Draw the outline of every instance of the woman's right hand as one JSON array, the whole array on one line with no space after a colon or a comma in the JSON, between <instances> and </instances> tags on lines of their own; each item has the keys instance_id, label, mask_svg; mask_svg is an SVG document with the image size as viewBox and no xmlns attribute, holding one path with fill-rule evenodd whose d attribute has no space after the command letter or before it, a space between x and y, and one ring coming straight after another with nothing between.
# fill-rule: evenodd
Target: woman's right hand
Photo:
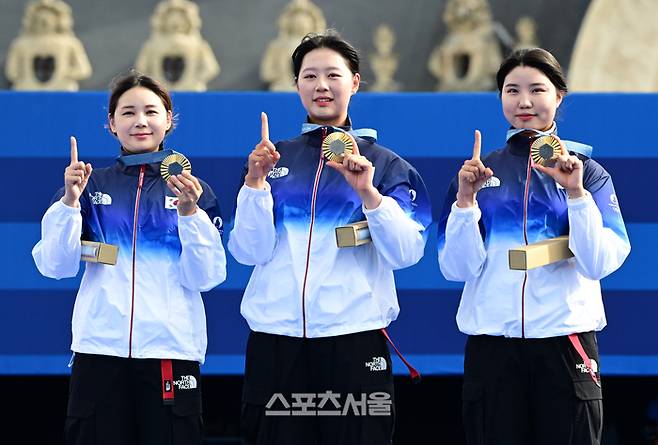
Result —
<instances>
[{"instance_id":1,"label":"woman's right hand","mask_svg":"<svg viewBox=\"0 0 658 445\"><path fill-rule=\"evenodd\" d=\"M255 147L248 157L248 171L245 179L245 183L248 187L261 190L265 188L266 177L269 172L276 164L280 158L280 153L278 153L275 147L269 139L269 132L268 119L266 113L261 112L261 141Z\"/></svg>"},{"instance_id":2,"label":"woman's right hand","mask_svg":"<svg viewBox=\"0 0 658 445\"><path fill-rule=\"evenodd\" d=\"M479 130L475 130L475 139L473 149L473 155L471 159L465 161L458 174L458 178L459 182L457 196L457 206L462 208L475 206L475 196L487 179L494 175L491 169L484 166L480 159L481 143L481 135Z\"/></svg>"},{"instance_id":3,"label":"woman's right hand","mask_svg":"<svg viewBox=\"0 0 658 445\"><path fill-rule=\"evenodd\" d=\"M70 151L70 164L65 170L64 176L65 188L65 193L62 202L69 207L79 207L79 199L87 184L92 171L91 164L78 161L77 144L75 137L71 136L70 141L71 148Z\"/></svg>"}]
</instances>

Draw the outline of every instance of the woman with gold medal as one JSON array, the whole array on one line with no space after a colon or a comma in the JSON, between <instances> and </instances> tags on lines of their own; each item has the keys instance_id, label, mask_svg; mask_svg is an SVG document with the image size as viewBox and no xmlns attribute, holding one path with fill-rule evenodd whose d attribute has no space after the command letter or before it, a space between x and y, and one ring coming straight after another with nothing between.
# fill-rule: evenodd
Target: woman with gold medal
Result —
<instances>
[{"instance_id":1,"label":"woman with gold medal","mask_svg":"<svg viewBox=\"0 0 658 445\"><path fill-rule=\"evenodd\" d=\"M463 415L468 445L600 444L602 427L602 401L596 333L606 325L599 280L618 269L631 250L610 175L592 157L592 148L581 143L559 140L554 117L568 89L560 65L548 51L535 48L516 51L503 62L496 76L503 113L510 126L505 147L481 157L481 134L476 131L472 158L465 161L448 192L439 224L439 262L442 273L449 280L465 282L457 317L459 330L468 335L465 354L463 397ZM556 261L526 270L512 270L508 255L510 250L567 235L570 254Z\"/></svg>"},{"instance_id":2,"label":"woman with gold medal","mask_svg":"<svg viewBox=\"0 0 658 445\"><path fill-rule=\"evenodd\" d=\"M58 279L77 276L81 257L86 260L80 241L113 246L119 251L113 262L87 262L76 298L72 322L72 370L65 433L67 444L200 444L202 437L200 364L204 362L207 342L205 310L200 292L208 291L225 280L226 260L221 240L222 227L218 201L211 188L191 173L191 165L183 155L163 148L165 136L173 129L172 103L169 93L154 79L131 71L114 82L110 96L108 110L109 128L121 144L120 155L115 163L106 168L95 168L79 159L76 139L72 137L70 162L64 172L64 187L58 191L42 220L42 237L32 251L38 270L45 276Z\"/></svg>"},{"instance_id":3,"label":"woman with gold medal","mask_svg":"<svg viewBox=\"0 0 658 445\"><path fill-rule=\"evenodd\" d=\"M392 270L410 266L422 257L431 216L427 191L416 170L396 154L378 144L374 130L353 130L348 113L349 101L360 85L359 57L355 49L338 35L330 34L306 36L292 55L296 88L308 116L300 136L272 144L266 115L262 115L261 140L249 156L244 182L238 194L234 227L230 234L228 248L238 262L255 266L242 300L241 311L251 330L247 347L242 416L243 434L248 444L391 444L394 423L393 384L390 355L384 330L399 312ZM371 242L342 248L337 247L335 227L366 220ZM377 415L368 411L376 406Z\"/></svg>"}]
</instances>

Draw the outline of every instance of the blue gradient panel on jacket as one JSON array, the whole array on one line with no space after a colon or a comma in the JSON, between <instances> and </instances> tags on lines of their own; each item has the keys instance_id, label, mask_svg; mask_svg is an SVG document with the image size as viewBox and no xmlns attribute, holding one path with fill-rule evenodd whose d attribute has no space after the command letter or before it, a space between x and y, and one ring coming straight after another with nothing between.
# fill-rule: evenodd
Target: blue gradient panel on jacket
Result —
<instances>
[{"instance_id":1,"label":"blue gradient panel on jacket","mask_svg":"<svg viewBox=\"0 0 658 445\"><path fill-rule=\"evenodd\" d=\"M482 214L480 229L486 246L497 244L501 240L505 240L505 245L512 241L517 244L524 244L523 234L525 222L528 244L559 236L568 235L569 227L566 191L550 177L531 168L529 182L526 179L528 163L529 145L532 140L520 133L510 139L506 147L492 152L483 158L484 165L493 170L493 177L478 193L477 198ZM604 227L611 228L621 239L628 240L618 201L610 175L599 163L582 155L577 155L584 161L583 183L586 190L590 192L602 216ZM450 188L446 195L439 223L439 250L444 244L445 224L457 191L457 178L451 182ZM528 197L527 214L524 222L524 196L526 183L528 183Z\"/></svg>"},{"instance_id":2,"label":"blue gradient panel on jacket","mask_svg":"<svg viewBox=\"0 0 658 445\"><path fill-rule=\"evenodd\" d=\"M118 163L109 167L94 169L85 190L80 199L83 222L82 239L117 245L121 255L127 255L133 248L134 213L139 179L139 166L126 167ZM179 257L181 250L177 222L178 220L176 206L170 202L169 208L166 207L166 196L173 202L176 198L160 175L159 164L150 164L146 166L142 189L145 193L141 196L157 196L162 198L157 201L151 198L139 200L137 231L138 248L141 254L155 256L165 254L172 258ZM214 195L205 183L200 179L204 192L199 204L203 208L208 207L210 220L219 215L219 208ZM61 198L64 193L63 187L54 196L51 203Z\"/></svg>"},{"instance_id":3,"label":"blue gradient panel on jacket","mask_svg":"<svg viewBox=\"0 0 658 445\"><path fill-rule=\"evenodd\" d=\"M567 204L567 191L550 176L530 167L530 146L536 135L521 132L509 139L505 148L483 157L482 163L494 172L476 196L481 216L479 222L472 218L479 214L474 210L452 211L456 190L456 179L447 195L439 225L439 250L442 272L450 279L465 282L457 317L458 326L462 332L473 335L502 335L510 337L545 338L603 329L607 325L598 281L620 266L628 251L628 239L618 206L608 206L609 202L617 203L610 176L597 162L582 155L585 187L600 205L596 208L591 198L574 202L590 203L587 213ZM568 234L575 257L524 272L509 269L509 249ZM478 238L476 227L479 227L486 254L481 253L481 242ZM606 273L598 266L607 264L607 260L614 261ZM603 224L602 230L596 214L601 213ZM455 251L462 245L467 246L461 254ZM584 239L595 240L586 244Z\"/></svg>"},{"instance_id":4,"label":"blue gradient panel on jacket","mask_svg":"<svg viewBox=\"0 0 658 445\"><path fill-rule=\"evenodd\" d=\"M38 275L29 251L39 238L39 222L69 163L69 135L77 136L80 160L91 162L95 169L115 164L118 143L103 126L107 118L107 92L27 93L1 91L0 121L4 129L0 152L6 184L24 184L26 191L6 193L0 216L0 233L8 250L0 258L0 296L4 305L0 332L7 340L0 348L0 373L29 374L61 374L69 372L70 317L79 278L55 281ZM655 273L655 253L658 249L658 205L650 192L658 189L658 175L637 173L658 158L658 140L633 128L653 128L658 120L658 94L571 94L564 99L559 124L561 137L594 145L593 156L612 176L633 248L622 268L602 281L608 326L599 335L603 375L658 375L658 343L650 333L658 310L658 277ZM433 203L434 219L438 220L447 189L465 159L471 157L474 128L482 130L484 155L504 145L507 128L496 93L401 93L381 94L360 92L352 98L350 113L356 124L377 129L380 142L408 160L423 177ZM273 140L297 137L304 111L296 94L256 92L210 92L206 93L174 93L174 111L180 118L177 127L167 139L166 147L174 147L190 158L194 174L206 180L216 193L229 228L245 160L260 137L260 111L268 112ZM389 329L408 359L424 373L461 373L464 339L454 323L462 284L443 280L436 259L437 229L430 227L425 257L414 267L395 272L401 313ZM204 296L209 332L208 358L202 372L209 374L241 373L248 329L239 312L239 305L251 268L238 264L228 255L228 281ZM404 373L407 369L396 362L394 372ZM624 110L643 110L638 116Z\"/></svg>"},{"instance_id":5,"label":"blue gradient panel on jacket","mask_svg":"<svg viewBox=\"0 0 658 445\"><path fill-rule=\"evenodd\" d=\"M275 203L275 224L300 224L307 227L310 222L313 186L320 162L322 162L320 146L322 138L322 129L316 129L297 138L277 143L277 149L281 154L281 159L275 168L288 172L283 176L269 179ZM394 198L406 213L424 227L428 227L431 222L431 210L428 193L420 176L412 166L389 150L369 140L359 139L359 152L374 164L375 170L373 185L384 195ZM339 172L324 164L319 179L315 207L315 223L321 226L331 226L331 230L336 227L365 219L361 207L361 200ZM317 147L317 156L309 156L307 152L312 147Z\"/></svg>"}]
</instances>

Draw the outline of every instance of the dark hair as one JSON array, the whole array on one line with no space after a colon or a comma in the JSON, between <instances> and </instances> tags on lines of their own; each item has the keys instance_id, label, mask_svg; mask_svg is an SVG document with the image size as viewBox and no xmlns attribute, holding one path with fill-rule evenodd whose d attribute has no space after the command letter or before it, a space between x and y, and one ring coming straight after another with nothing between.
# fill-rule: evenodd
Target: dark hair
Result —
<instances>
[{"instance_id":1,"label":"dark hair","mask_svg":"<svg viewBox=\"0 0 658 445\"><path fill-rule=\"evenodd\" d=\"M327 48L335 51L344 58L352 74L359 73L359 68L360 60L358 52L350 43L345 40L336 32L332 30L328 30L325 34L307 34L294 51L292 55L293 70L295 83L297 81L303 60L306 54L315 49L322 48Z\"/></svg>"},{"instance_id":2,"label":"dark hair","mask_svg":"<svg viewBox=\"0 0 658 445\"><path fill-rule=\"evenodd\" d=\"M530 48L517 50L507 57L502 63L496 75L497 84L499 92L501 95L506 76L515 68L519 66L528 66L539 70L547 77L559 92L565 95L568 91L565 77L563 73L562 68L556 58L549 52L540 48Z\"/></svg>"},{"instance_id":3,"label":"dark hair","mask_svg":"<svg viewBox=\"0 0 658 445\"><path fill-rule=\"evenodd\" d=\"M109 118L113 118L120 97L127 91L135 87L142 87L150 90L160 98L166 110L173 113L173 104L169 93L165 87L158 81L135 70L132 70L127 73L114 78L110 86L110 95L108 109ZM174 126L172 121L172 126L166 132L166 134L170 132Z\"/></svg>"}]
</instances>

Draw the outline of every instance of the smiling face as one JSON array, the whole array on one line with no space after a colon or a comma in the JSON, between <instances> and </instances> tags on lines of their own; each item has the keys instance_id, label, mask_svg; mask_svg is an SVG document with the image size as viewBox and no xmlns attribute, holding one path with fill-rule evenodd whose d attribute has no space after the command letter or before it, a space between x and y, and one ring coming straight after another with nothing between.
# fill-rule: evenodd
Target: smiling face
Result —
<instances>
[{"instance_id":1,"label":"smiling face","mask_svg":"<svg viewBox=\"0 0 658 445\"><path fill-rule=\"evenodd\" d=\"M346 60L337 52L328 48L321 47L308 52L303 58L297 82L297 87L302 103L308 114L312 123L323 125L341 126L346 123L348 108L351 96L358 90L361 76L357 73L353 74L350 70Z\"/></svg>"},{"instance_id":2,"label":"smiling face","mask_svg":"<svg viewBox=\"0 0 658 445\"><path fill-rule=\"evenodd\" d=\"M536 68L525 66L516 66L505 78L501 94L503 113L508 122L515 128L530 128L540 130L546 130L552 126L556 112L562 100L563 96L544 73Z\"/></svg>"},{"instance_id":3,"label":"smiling face","mask_svg":"<svg viewBox=\"0 0 658 445\"><path fill-rule=\"evenodd\" d=\"M133 154L157 151L167 132L172 126L172 111L166 110L161 98L149 89L137 86L128 90L120 96L114 114L110 116L110 129L117 137L125 150Z\"/></svg>"}]
</instances>

